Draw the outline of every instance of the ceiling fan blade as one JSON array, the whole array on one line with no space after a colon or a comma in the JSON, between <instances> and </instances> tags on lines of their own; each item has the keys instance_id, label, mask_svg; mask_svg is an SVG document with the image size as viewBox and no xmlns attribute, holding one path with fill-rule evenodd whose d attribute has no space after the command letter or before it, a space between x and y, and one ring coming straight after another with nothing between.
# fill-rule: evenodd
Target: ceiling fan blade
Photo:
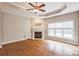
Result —
<instances>
[{"instance_id":1,"label":"ceiling fan blade","mask_svg":"<svg viewBox=\"0 0 79 59\"><path fill-rule=\"evenodd\" d=\"M27 3L33 7L36 7L31 3Z\"/></svg>"},{"instance_id":2,"label":"ceiling fan blade","mask_svg":"<svg viewBox=\"0 0 79 59\"><path fill-rule=\"evenodd\" d=\"M45 12L45 10L41 9L39 9L40 11Z\"/></svg>"},{"instance_id":3,"label":"ceiling fan blade","mask_svg":"<svg viewBox=\"0 0 79 59\"><path fill-rule=\"evenodd\" d=\"M34 9L32 8L28 9L26 9L27 11L32 10Z\"/></svg>"},{"instance_id":4,"label":"ceiling fan blade","mask_svg":"<svg viewBox=\"0 0 79 59\"><path fill-rule=\"evenodd\" d=\"M45 4L41 4L43 5L37 6L40 8L45 6Z\"/></svg>"}]
</instances>

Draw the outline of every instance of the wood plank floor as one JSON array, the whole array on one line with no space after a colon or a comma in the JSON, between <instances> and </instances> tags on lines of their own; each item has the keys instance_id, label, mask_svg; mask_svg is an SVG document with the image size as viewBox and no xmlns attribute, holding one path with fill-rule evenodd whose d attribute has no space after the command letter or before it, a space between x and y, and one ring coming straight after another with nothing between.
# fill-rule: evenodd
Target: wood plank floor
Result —
<instances>
[{"instance_id":1,"label":"wood plank floor","mask_svg":"<svg viewBox=\"0 0 79 59\"><path fill-rule=\"evenodd\" d=\"M79 50L78 52L78 46L75 46L71 45L58 42L47 40L25 40L21 41L13 43L3 45L3 48L0 49L0 56L66 56L64 55L69 56L78 56L79 54L78 55Z\"/></svg>"}]
</instances>

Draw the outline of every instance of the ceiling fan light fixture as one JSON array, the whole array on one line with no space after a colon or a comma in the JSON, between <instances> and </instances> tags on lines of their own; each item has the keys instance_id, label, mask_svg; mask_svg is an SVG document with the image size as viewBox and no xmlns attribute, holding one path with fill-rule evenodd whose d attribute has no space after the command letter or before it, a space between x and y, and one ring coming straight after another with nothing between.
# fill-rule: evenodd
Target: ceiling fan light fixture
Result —
<instances>
[{"instance_id":1,"label":"ceiling fan light fixture","mask_svg":"<svg viewBox=\"0 0 79 59\"><path fill-rule=\"evenodd\" d=\"M34 9L34 11L35 13L40 12L38 9Z\"/></svg>"},{"instance_id":2,"label":"ceiling fan light fixture","mask_svg":"<svg viewBox=\"0 0 79 59\"><path fill-rule=\"evenodd\" d=\"M27 9L27 11L30 10L34 10L32 11L36 14L40 12L40 11L44 12L46 11L41 8L45 6L45 4L38 4L37 1L35 5L31 3L27 3L33 7L33 9L29 8L31 9Z\"/></svg>"}]
</instances>

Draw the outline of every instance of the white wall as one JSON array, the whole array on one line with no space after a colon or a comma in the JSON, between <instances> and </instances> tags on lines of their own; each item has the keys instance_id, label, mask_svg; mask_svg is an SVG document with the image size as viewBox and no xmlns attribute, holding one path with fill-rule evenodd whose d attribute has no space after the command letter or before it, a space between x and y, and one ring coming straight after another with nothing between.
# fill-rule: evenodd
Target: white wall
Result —
<instances>
[{"instance_id":1,"label":"white wall","mask_svg":"<svg viewBox=\"0 0 79 59\"><path fill-rule=\"evenodd\" d=\"M75 44L78 43L79 39L79 21L78 14L79 12L74 12L76 13L67 14L59 16L53 17L46 19L45 20L45 35L46 33L45 38L47 39L59 41L69 43ZM47 27L48 23L57 22L61 21L70 20L70 19L74 20L74 40L62 39L63 38L52 37L48 37L48 31Z\"/></svg>"},{"instance_id":2,"label":"white wall","mask_svg":"<svg viewBox=\"0 0 79 59\"><path fill-rule=\"evenodd\" d=\"M32 29L36 29L39 30L37 29L41 30L39 29L43 30L44 28L44 20L39 18L36 18L32 19ZM40 25L38 25L38 24L42 24ZM37 24L36 26L35 24L36 24Z\"/></svg>"},{"instance_id":3,"label":"white wall","mask_svg":"<svg viewBox=\"0 0 79 59\"><path fill-rule=\"evenodd\" d=\"M3 25L3 36L2 34L3 38L2 40L1 38L2 43L1 41L2 44L9 42L18 41L22 39L25 39L26 37L26 39L31 37L31 20L28 18L24 17L11 14L6 13L2 13L2 15L3 19L2 17L3 23L2 21ZM1 33L1 32L0 31L0 33Z\"/></svg>"}]
</instances>

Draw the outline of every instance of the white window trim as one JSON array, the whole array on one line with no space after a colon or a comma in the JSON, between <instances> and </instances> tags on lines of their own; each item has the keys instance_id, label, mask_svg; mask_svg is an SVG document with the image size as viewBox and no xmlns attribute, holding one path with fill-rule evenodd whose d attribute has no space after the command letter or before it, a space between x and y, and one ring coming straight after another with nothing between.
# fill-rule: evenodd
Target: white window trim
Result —
<instances>
[{"instance_id":1,"label":"white window trim","mask_svg":"<svg viewBox=\"0 0 79 59\"><path fill-rule=\"evenodd\" d=\"M63 39L67 39L72 40L74 39L74 36L72 39L70 38L65 38L64 36L63 29L65 29L65 28L48 28L48 32L49 30L50 29L62 29L62 37L56 36L56 30L54 32L55 36L49 36L49 35L48 33L48 37L54 37ZM72 29L73 33L72 34L73 37L74 35L74 20L72 19L73 20L69 20L57 22L49 23L51 24L56 23L60 23L68 21L73 21L73 28L66 28L67 29Z\"/></svg>"}]
</instances>

